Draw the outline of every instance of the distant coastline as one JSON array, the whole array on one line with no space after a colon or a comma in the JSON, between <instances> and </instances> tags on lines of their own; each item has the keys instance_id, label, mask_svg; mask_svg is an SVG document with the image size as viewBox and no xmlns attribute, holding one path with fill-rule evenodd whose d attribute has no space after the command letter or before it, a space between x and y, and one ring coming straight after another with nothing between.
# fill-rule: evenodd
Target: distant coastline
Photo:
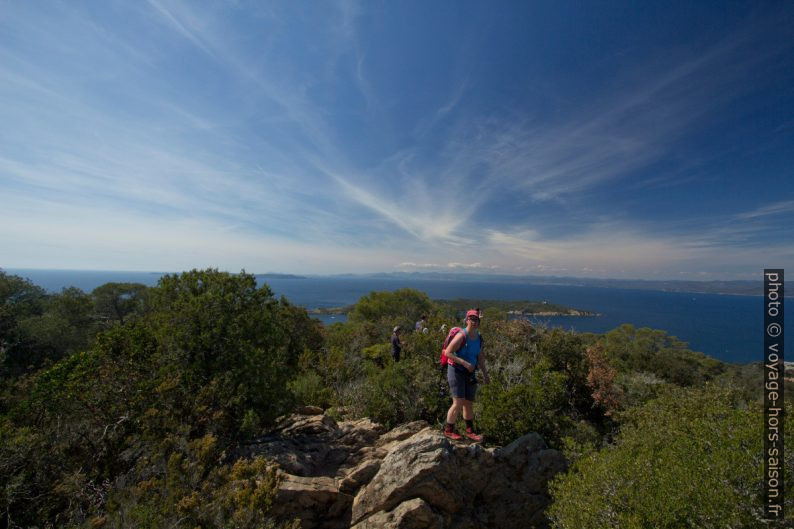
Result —
<instances>
[{"instance_id":1,"label":"distant coastline","mask_svg":"<svg viewBox=\"0 0 794 529\"><path fill-rule=\"evenodd\" d=\"M307 276L303 276L291 274L281 273L266 273L262 274L254 274L257 279L307 279Z\"/></svg>"},{"instance_id":2,"label":"distant coastline","mask_svg":"<svg viewBox=\"0 0 794 529\"><path fill-rule=\"evenodd\" d=\"M751 296L763 296L763 280L761 276L757 280L716 280L710 281L674 280L612 279L585 278L569 276L508 275L438 272L394 272L390 273L362 274L357 277L400 278L423 280L486 281L517 283L553 286L561 286L613 288L640 290L653 290L665 292L678 292L698 294L717 294ZM788 289L785 297L794 297L794 291ZM356 277L351 274L340 274L339 277Z\"/></svg>"},{"instance_id":3,"label":"distant coastline","mask_svg":"<svg viewBox=\"0 0 794 529\"><path fill-rule=\"evenodd\" d=\"M487 276L480 280L475 275L459 274L460 280L453 279L452 275L424 274L322 276L283 274L288 277L302 277L306 279L257 278L259 285L267 283L276 297L285 296L293 304L312 310L313 316L328 324L343 321L342 310L372 291L392 291L403 288L411 288L424 292L433 300L454 299L464 294L470 299L489 300L547 300L548 304L530 312L559 314L563 312L550 304L599 314L595 317L544 315L534 314L528 318L544 320L548 325L589 333L605 333L627 322L639 327L662 329L688 343L693 350L700 351L728 362L746 363L760 356L758 342L763 322L760 296L667 291L650 289L606 288L603 283L596 287L587 287L580 284L565 286L566 281L555 281L556 285L542 284L529 278L510 278L500 281L501 276ZM134 283L155 287L162 273L107 271L53 271L25 269L2 269L6 273L27 278L50 293L60 293L64 287L74 286L88 293L107 282ZM500 311L519 310L523 307L503 307ZM786 321L786 329L793 333L791 321ZM528 316L508 314L508 318L524 318Z\"/></svg>"},{"instance_id":4,"label":"distant coastline","mask_svg":"<svg viewBox=\"0 0 794 529\"><path fill-rule=\"evenodd\" d=\"M761 277L757 280L724 280L708 281L674 280L608 279L583 278L570 276L552 276L489 274L442 272L388 272L364 274L335 274L321 275L310 274L304 275L276 272L254 273L259 280L280 280L331 279L335 278L362 279L370 278L398 280L479 282L490 282L524 284L551 286L607 288L700 294L714 294L748 296L763 296L763 281ZM0 269L16 275L38 277L49 274L76 275L96 274L110 276L128 276L135 281L140 281L150 286L164 275L176 272L75 270L53 269L29 269L0 267ZM786 289L786 297L794 297L794 290Z\"/></svg>"}]
</instances>

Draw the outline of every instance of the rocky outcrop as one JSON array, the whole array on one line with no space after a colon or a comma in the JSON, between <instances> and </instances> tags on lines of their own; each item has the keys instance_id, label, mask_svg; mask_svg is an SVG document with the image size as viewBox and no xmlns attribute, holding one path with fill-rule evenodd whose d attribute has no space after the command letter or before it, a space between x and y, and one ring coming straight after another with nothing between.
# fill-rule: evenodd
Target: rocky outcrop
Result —
<instances>
[{"instance_id":1,"label":"rocky outcrop","mask_svg":"<svg viewBox=\"0 0 794 529\"><path fill-rule=\"evenodd\" d=\"M274 431L246 448L239 456L263 455L279 466L282 478L273 514L285 518L299 517L303 528L403 529L436 528L522 528L548 526L543 510L548 504L547 483L557 473L565 470L565 460L560 452L548 448L540 435L529 433L504 448L484 448L477 444L451 442L436 429L421 421L406 424L387 432L379 425L367 419L337 422L314 408L281 420Z\"/></svg>"}]
</instances>

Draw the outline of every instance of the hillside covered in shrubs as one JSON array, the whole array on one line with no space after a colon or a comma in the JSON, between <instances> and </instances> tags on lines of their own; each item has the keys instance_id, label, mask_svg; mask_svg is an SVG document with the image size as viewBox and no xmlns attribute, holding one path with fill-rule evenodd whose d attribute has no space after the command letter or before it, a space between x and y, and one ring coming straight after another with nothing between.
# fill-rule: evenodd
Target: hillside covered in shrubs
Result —
<instances>
[{"instance_id":1,"label":"hillside covered in shrubs","mask_svg":"<svg viewBox=\"0 0 794 529\"><path fill-rule=\"evenodd\" d=\"M0 272L0 527L220 527L254 528L298 526L271 518L278 476L264 458L233 458L239 447L266 433L279 417L301 406L318 406L332 417L367 417L389 428L420 419L440 426L450 401L438 364L443 328L460 324L462 316L453 306L436 304L420 291L374 292L358 300L345 322L325 326L245 273L229 274L210 269L163 277L156 287L110 283L87 294L73 287L51 296L25 279ZM509 319L500 307L484 307L482 326L492 383L480 386L474 413L488 445L505 445L530 432L538 432L550 446L563 451L571 467L552 481L549 515L555 528L637 527L764 527L762 505L761 365L729 365L695 352L663 331L624 325L603 335L579 334ZM391 360L389 339L394 326L411 329L420 315L428 315L428 333L405 332L401 362ZM794 514L794 472L786 473L787 511ZM794 410L787 404L786 433L794 432ZM794 469L794 450L788 450L786 466Z\"/></svg>"}]
</instances>

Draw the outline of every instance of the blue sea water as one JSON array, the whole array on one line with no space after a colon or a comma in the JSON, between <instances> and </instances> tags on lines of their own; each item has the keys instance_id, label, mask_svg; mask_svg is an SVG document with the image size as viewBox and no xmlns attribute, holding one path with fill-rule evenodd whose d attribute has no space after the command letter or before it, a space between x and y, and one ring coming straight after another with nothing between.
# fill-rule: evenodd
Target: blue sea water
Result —
<instances>
[{"instance_id":1,"label":"blue sea water","mask_svg":"<svg viewBox=\"0 0 794 529\"><path fill-rule=\"evenodd\" d=\"M469 281L359 277L309 277L299 279L271 278L266 281L277 297L283 295L293 303L310 308L338 307L350 304L372 291L391 290L408 287L423 291L434 299L472 298L510 300L542 300L600 314L595 317L556 317L543 319L547 324L583 332L604 333L625 323L664 330L689 344L690 348L727 362L743 363L763 360L763 298L759 296L724 295L610 288L524 284L489 281ZM163 274L142 272L103 272L6 269L6 272L24 277L52 292L58 292L64 287L75 286L87 292L106 282L137 282L153 286ZM321 317L324 322L344 321L344 317ZM789 317L784 330L792 336L792 325ZM790 345L784 352L791 358Z\"/></svg>"}]
</instances>

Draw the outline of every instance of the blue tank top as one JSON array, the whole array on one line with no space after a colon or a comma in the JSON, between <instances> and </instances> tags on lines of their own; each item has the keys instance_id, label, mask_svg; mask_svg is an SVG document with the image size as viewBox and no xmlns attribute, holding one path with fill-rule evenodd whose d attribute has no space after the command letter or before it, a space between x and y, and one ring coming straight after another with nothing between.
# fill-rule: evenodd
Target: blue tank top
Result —
<instances>
[{"instance_id":1,"label":"blue tank top","mask_svg":"<svg viewBox=\"0 0 794 529\"><path fill-rule=\"evenodd\" d=\"M479 356L481 348L481 342L479 334L478 334L476 339L469 338L464 328L463 329L464 336L466 336L466 340L465 345L458 350L456 354L463 359L475 366L477 365L478 356Z\"/></svg>"}]
</instances>

